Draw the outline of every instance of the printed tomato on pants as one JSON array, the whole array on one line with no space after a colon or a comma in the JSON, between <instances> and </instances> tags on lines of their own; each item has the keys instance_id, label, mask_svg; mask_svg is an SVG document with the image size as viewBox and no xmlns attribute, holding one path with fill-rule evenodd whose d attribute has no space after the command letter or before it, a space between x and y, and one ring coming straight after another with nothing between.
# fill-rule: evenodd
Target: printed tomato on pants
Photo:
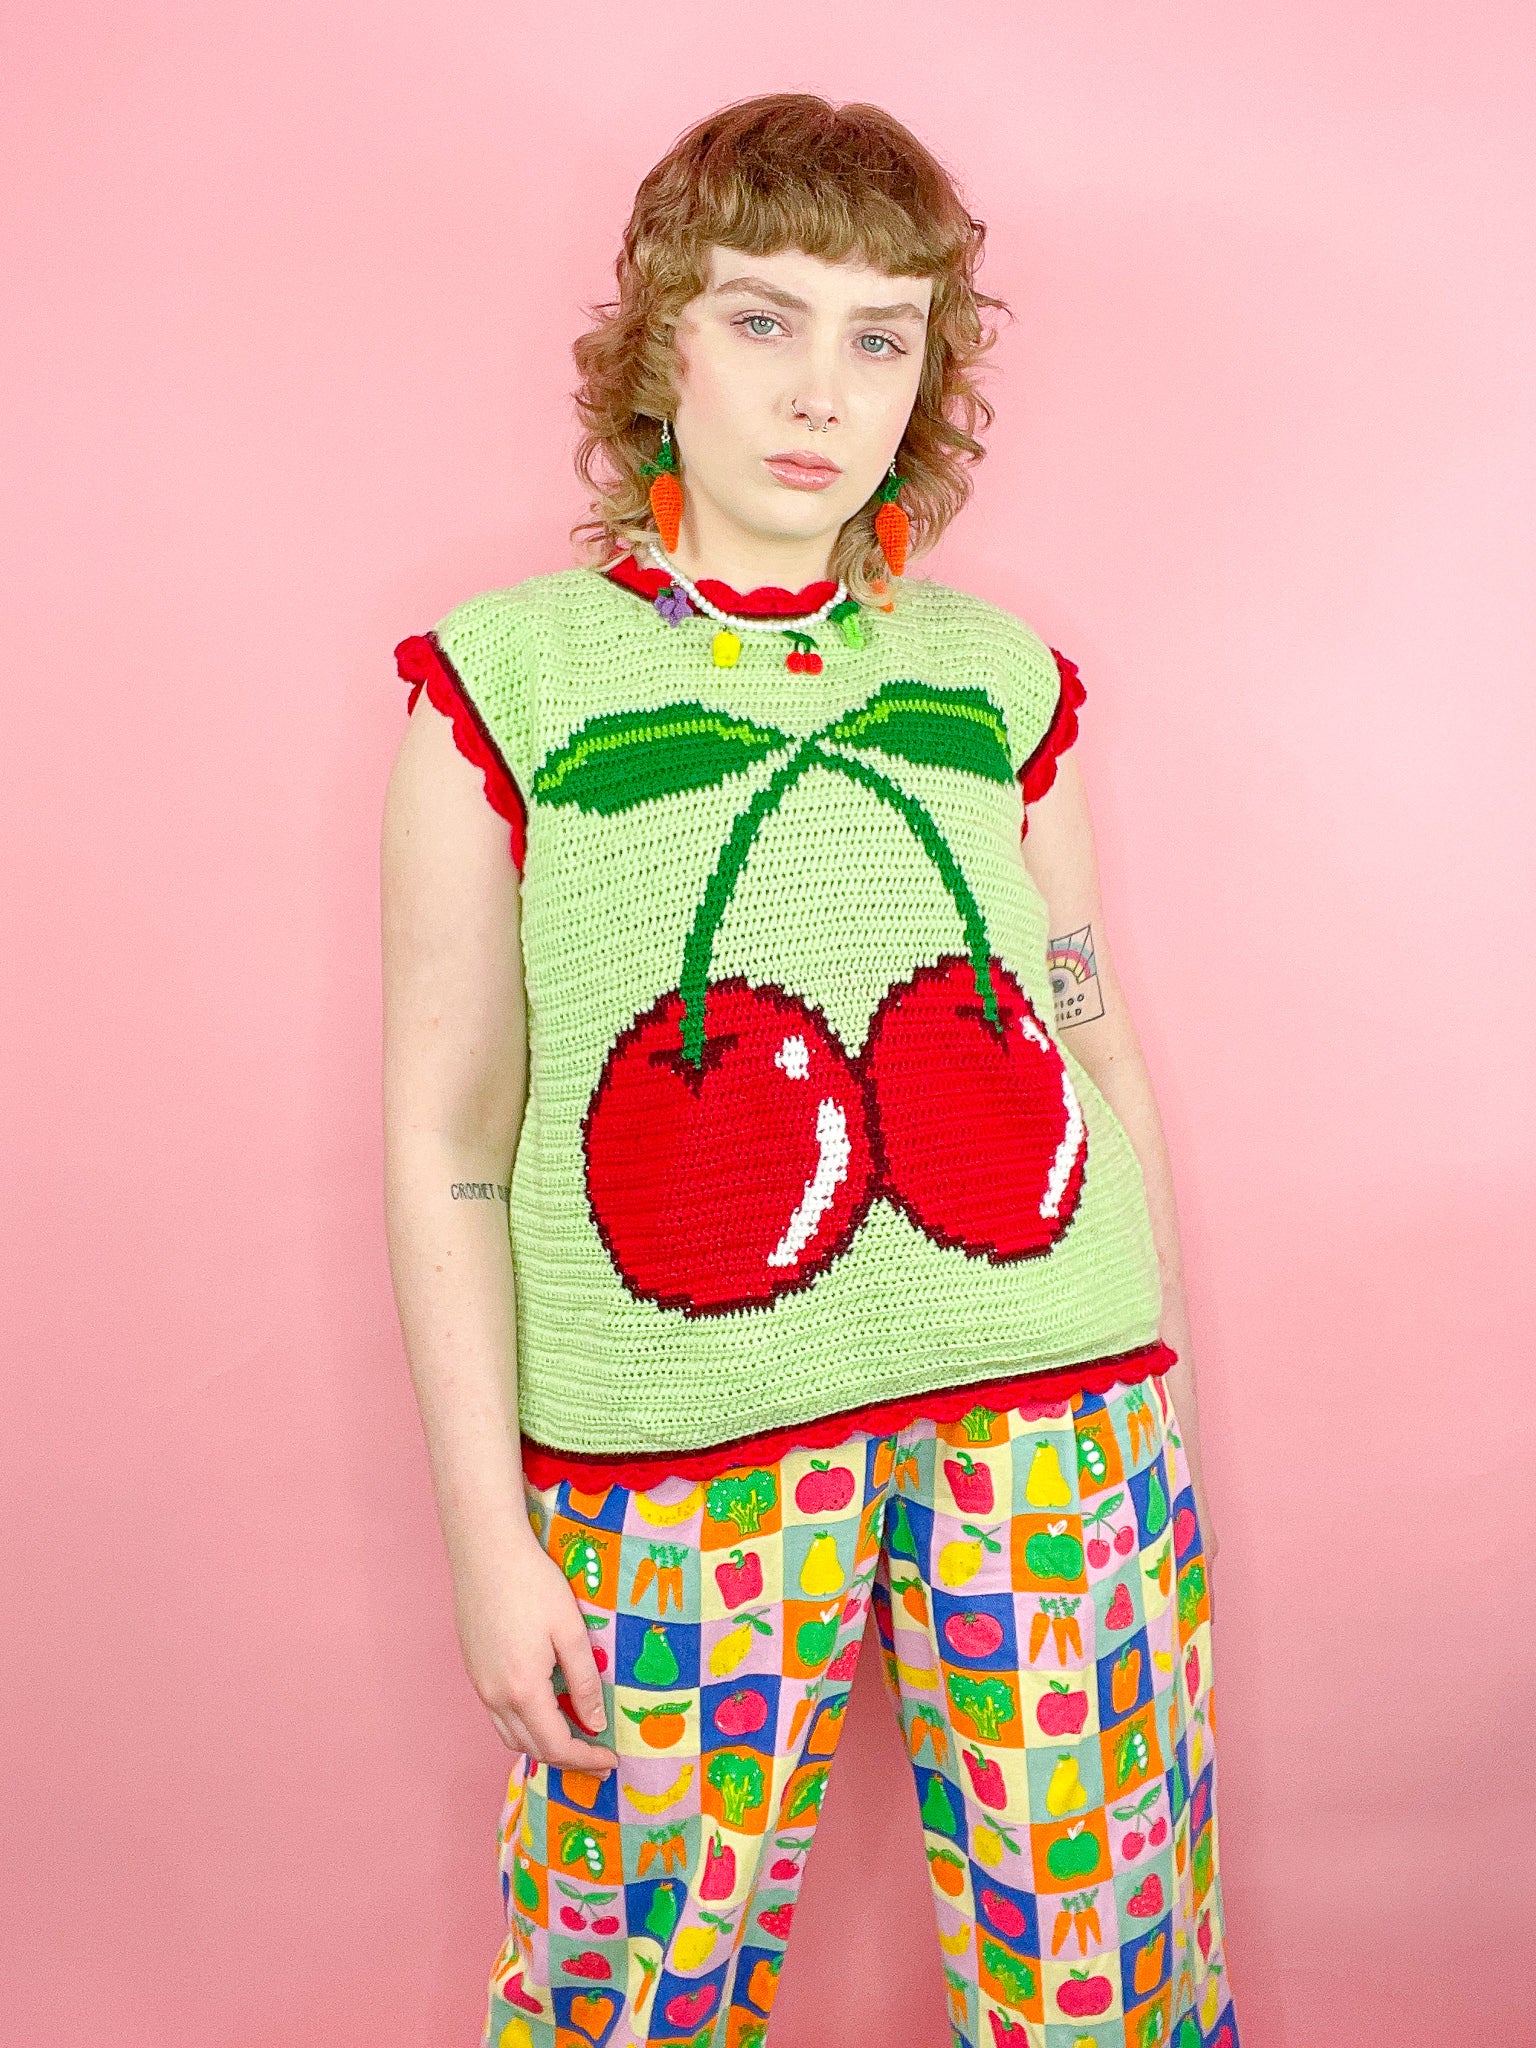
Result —
<instances>
[{"instance_id":1,"label":"printed tomato on pants","mask_svg":"<svg viewBox=\"0 0 1536 2048\"><path fill-rule=\"evenodd\" d=\"M508 1932L488 1989L486 2048L762 2048L871 1603L886 1685L914 1778L954 2048L1240 2048L1226 1976L1215 1801L1215 1723L1207 1571L1186 1462L1163 1380L996 1412L980 1404L954 1422L921 1421L695 1482L671 1478L645 1490L526 1486L530 1517L543 1546L562 1563L591 1631L618 1770L603 1776L515 1759L498 1833Z\"/></svg>"}]
</instances>

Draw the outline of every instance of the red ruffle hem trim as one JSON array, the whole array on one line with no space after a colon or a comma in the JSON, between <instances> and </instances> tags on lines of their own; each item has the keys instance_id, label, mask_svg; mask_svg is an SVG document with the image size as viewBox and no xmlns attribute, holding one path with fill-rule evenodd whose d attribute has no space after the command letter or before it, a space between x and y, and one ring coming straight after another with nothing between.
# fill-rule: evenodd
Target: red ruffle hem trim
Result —
<instances>
[{"instance_id":1,"label":"red ruffle hem trim","mask_svg":"<svg viewBox=\"0 0 1536 2048\"><path fill-rule=\"evenodd\" d=\"M794 593L780 586L760 586L745 594L724 582L713 578L697 578L696 587L704 597L721 609L746 617L800 617L817 609L834 595L837 587L835 580L819 580ZM666 571L654 566L642 567L632 554L623 556L604 570L609 579L651 601L672 582Z\"/></svg>"},{"instance_id":2,"label":"red ruffle hem trim","mask_svg":"<svg viewBox=\"0 0 1536 2048\"><path fill-rule=\"evenodd\" d=\"M419 692L424 685L430 702L450 720L459 752L483 773L485 793L493 809L509 824L512 857L520 877L524 870L527 824L526 805L515 780L453 666L433 634L410 636L397 644L395 655L399 677L412 684L407 703L407 716L413 711Z\"/></svg>"},{"instance_id":3,"label":"red ruffle hem trim","mask_svg":"<svg viewBox=\"0 0 1536 2048\"><path fill-rule=\"evenodd\" d=\"M670 1476L701 1480L747 1464L771 1463L795 1448L840 1446L856 1433L891 1434L917 1419L956 1420L980 1404L1000 1413L1017 1406L1032 1419L1057 1409L1075 1393L1104 1393L1117 1384L1129 1384L1167 1373L1179 1355L1160 1340L1132 1351L1077 1366L1016 1375L874 1403L691 1451L657 1452L625 1457L558 1450L522 1436L522 1470L535 1487L548 1488L567 1478L583 1492L597 1493L614 1484L641 1491Z\"/></svg>"},{"instance_id":4,"label":"red ruffle hem trim","mask_svg":"<svg viewBox=\"0 0 1536 2048\"><path fill-rule=\"evenodd\" d=\"M1057 705L1047 732L1018 774L1026 810L1021 837L1028 831L1027 806L1044 795L1054 781L1059 758L1078 737L1077 711L1087 694L1075 664L1058 650L1051 648L1061 681Z\"/></svg>"}]
</instances>

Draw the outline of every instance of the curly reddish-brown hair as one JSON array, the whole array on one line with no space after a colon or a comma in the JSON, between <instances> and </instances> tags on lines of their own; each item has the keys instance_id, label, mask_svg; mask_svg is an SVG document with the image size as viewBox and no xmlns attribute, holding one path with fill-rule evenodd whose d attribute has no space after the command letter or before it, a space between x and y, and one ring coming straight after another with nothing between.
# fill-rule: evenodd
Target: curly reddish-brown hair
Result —
<instances>
[{"instance_id":1,"label":"curly reddish-brown hair","mask_svg":"<svg viewBox=\"0 0 1536 2048\"><path fill-rule=\"evenodd\" d=\"M996 335L981 319L983 309L1008 309L975 286L986 230L967 210L947 172L902 123L874 104L835 105L813 94L783 93L750 98L716 111L684 134L641 182L616 264L617 299L589 310L596 323L572 347L580 376L575 400L583 427L575 466L593 494L590 513L570 534L586 559L605 561L656 536L643 466L658 454L662 421L676 409L672 336L681 310L706 287L712 244L759 256L792 247L832 263L857 258L891 276L930 276L933 289L919 389L897 458L914 557L928 551L971 494L969 468L985 453L977 434L994 416L973 375ZM879 500L875 494L839 533L829 568L863 599L885 567L872 522Z\"/></svg>"}]
</instances>

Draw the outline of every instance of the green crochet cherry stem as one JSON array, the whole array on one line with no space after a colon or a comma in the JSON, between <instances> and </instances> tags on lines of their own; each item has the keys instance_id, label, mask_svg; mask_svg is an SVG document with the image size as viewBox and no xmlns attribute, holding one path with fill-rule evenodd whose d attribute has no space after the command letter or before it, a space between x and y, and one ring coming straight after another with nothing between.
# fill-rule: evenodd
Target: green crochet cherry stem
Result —
<instances>
[{"instance_id":1,"label":"green crochet cherry stem","mask_svg":"<svg viewBox=\"0 0 1536 2048\"><path fill-rule=\"evenodd\" d=\"M698 907L685 947L680 985L684 1009L681 1030L683 1057L702 1068L705 1042L705 997L714 939L758 831L790 786L813 764L838 771L859 782L897 809L937 868L959 911L978 991L987 1020L997 1029L1001 1026L990 970L990 949L982 913L957 861L929 811L890 779L860 760L823 750L818 743L826 728L806 738L736 817Z\"/></svg>"},{"instance_id":2,"label":"green crochet cherry stem","mask_svg":"<svg viewBox=\"0 0 1536 2048\"><path fill-rule=\"evenodd\" d=\"M956 904L963 925L978 992L987 1019L996 1029L1001 1026L990 970L990 947L981 910L952 852L929 811L887 777L855 757L817 751L820 763L864 784L899 811L939 871Z\"/></svg>"}]
</instances>

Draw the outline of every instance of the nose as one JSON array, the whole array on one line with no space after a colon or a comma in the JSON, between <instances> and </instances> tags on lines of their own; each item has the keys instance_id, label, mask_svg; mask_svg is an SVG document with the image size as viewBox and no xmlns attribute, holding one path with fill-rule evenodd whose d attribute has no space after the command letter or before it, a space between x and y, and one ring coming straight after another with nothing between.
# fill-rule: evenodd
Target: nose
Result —
<instances>
[{"instance_id":1,"label":"nose","mask_svg":"<svg viewBox=\"0 0 1536 2048\"><path fill-rule=\"evenodd\" d=\"M793 405L794 412L804 418L812 431L827 431L837 417L831 407L814 401L796 399Z\"/></svg>"}]
</instances>

